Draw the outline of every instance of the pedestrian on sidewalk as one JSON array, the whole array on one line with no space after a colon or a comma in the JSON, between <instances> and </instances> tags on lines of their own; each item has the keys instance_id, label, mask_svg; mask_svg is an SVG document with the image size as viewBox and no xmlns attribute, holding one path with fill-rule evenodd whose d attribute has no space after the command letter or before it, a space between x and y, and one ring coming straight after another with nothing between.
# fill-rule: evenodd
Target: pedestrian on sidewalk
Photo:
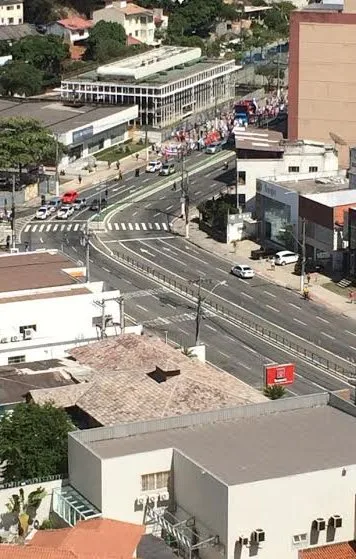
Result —
<instances>
[{"instance_id":1,"label":"pedestrian on sidewalk","mask_svg":"<svg viewBox=\"0 0 356 559\"><path fill-rule=\"evenodd\" d=\"M118 171L120 168L120 162L119 159L116 163L116 167Z\"/></svg>"},{"instance_id":2,"label":"pedestrian on sidewalk","mask_svg":"<svg viewBox=\"0 0 356 559\"><path fill-rule=\"evenodd\" d=\"M118 176L119 180L122 180L123 178L121 169L119 169L119 175Z\"/></svg>"},{"instance_id":3,"label":"pedestrian on sidewalk","mask_svg":"<svg viewBox=\"0 0 356 559\"><path fill-rule=\"evenodd\" d=\"M139 153L136 153L136 161L138 161L139 157Z\"/></svg>"},{"instance_id":4,"label":"pedestrian on sidewalk","mask_svg":"<svg viewBox=\"0 0 356 559\"><path fill-rule=\"evenodd\" d=\"M111 161L108 161L108 169L112 168L111 167Z\"/></svg>"},{"instance_id":5,"label":"pedestrian on sidewalk","mask_svg":"<svg viewBox=\"0 0 356 559\"><path fill-rule=\"evenodd\" d=\"M82 178L80 174L79 173L78 180L80 186L82 182Z\"/></svg>"},{"instance_id":6,"label":"pedestrian on sidewalk","mask_svg":"<svg viewBox=\"0 0 356 559\"><path fill-rule=\"evenodd\" d=\"M311 280L311 276L309 272L307 275L307 284L309 285Z\"/></svg>"}]
</instances>

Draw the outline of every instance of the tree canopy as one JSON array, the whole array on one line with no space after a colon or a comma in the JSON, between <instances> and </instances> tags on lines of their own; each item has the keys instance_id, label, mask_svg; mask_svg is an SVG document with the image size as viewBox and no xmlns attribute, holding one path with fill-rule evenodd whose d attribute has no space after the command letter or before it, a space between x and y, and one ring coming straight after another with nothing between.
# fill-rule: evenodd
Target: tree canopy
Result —
<instances>
[{"instance_id":1,"label":"tree canopy","mask_svg":"<svg viewBox=\"0 0 356 559\"><path fill-rule=\"evenodd\" d=\"M64 410L55 407L51 404L40 405L33 403L28 404L18 404L11 415L4 415L0 421L0 460L5 463L3 478L5 482L17 481L50 475L67 473L67 435L73 428L68 416Z\"/></svg>"},{"instance_id":2,"label":"tree canopy","mask_svg":"<svg viewBox=\"0 0 356 559\"><path fill-rule=\"evenodd\" d=\"M273 4L271 9L266 12L264 16L264 24L278 36L287 37L289 32L289 23L290 15L291 11L295 10L294 3L284 0L277 4Z\"/></svg>"},{"instance_id":3,"label":"tree canopy","mask_svg":"<svg viewBox=\"0 0 356 559\"><path fill-rule=\"evenodd\" d=\"M0 119L0 168L10 167L16 165L24 166L32 164L46 164L55 162L56 147L56 143L55 139L48 130L44 128L40 122L34 119L12 117L10 118ZM58 149L62 150L60 144Z\"/></svg>"},{"instance_id":4,"label":"tree canopy","mask_svg":"<svg viewBox=\"0 0 356 559\"><path fill-rule=\"evenodd\" d=\"M87 49L85 54L85 58L91 60L95 60L102 62L121 55L125 49L126 45L126 36L125 31L122 25L115 22L98 21L90 31L88 40L87 41Z\"/></svg>"},{"instance_id":5,"label":"tree canopy","mask_svg":"<svg viewBox=\"0 0 356 559\"><path fill-rule=\"evenodd\" d=\"M7 96L22 95L29 96L39 94L41 90L43 81L43 72L31 64L20 61L16 61L14 62L9 62L0 68L0 93Z\"/></svg>"},{"instance_id":6,"label":"tree canopy","mask_svg":"<svg viewBox=\"0 0 356 559\"><path fill-rule=\"evenodd\" d=\"M258 65L255 71L257 75L261 75L266 79L267 83L267 87L270 91L274 86L280 86L284 79L285 75L284 68L278 68L278 64L269 63L271 64ZM279 79L280 83L277 83Z\"/></svg>"}]
</instances>

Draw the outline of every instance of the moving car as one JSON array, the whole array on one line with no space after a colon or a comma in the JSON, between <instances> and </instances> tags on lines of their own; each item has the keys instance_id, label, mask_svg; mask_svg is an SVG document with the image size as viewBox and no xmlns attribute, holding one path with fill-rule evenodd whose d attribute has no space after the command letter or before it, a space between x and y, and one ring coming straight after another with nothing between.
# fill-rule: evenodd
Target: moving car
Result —
<instances>
[{"instance_id":1,"label":"moving car","mask_svg":"<svg viewBox=\"0 0 356 559\"><path fill-rule=\"evenodd\" d=\"M236 264L231 269L231 273L236 276L245 279L250 279L254 277L254 272L249 266Z\"/></svg>"},{"instance_id":2,"label":"moving car","mask_svg":"<svg viewBox=\"0 0 356 559\"><path fill-rule=\"evenodd\" d=\"M104 198L100 200L98 199L94 199L91 203L88 210L97 212L107 207L107 200Z\"/></svg>"},{"instance_id":3,"label":"moving car","mask_svg":"<svg viewBox=\"0 0 356 559\"><path fill-rule=\"evenodd\" d=\"M214 142L206 147L206 150L205 150L207 154L213 154L217 153L222 150L222 146L221 142Z\"/></svg>"},{"instance_id":4,"label":"moving car","mask_svg":"<svg viewBox=\"0 0 356 559\"><path fill-rule=\"evenodd\" d=\"M148 162L146 168L146 172L151 173L155 173L156 171L160 171L162 167L162 162L157 160Z\"/></svg>"},{"instance_id":5,"label":"moving car","mask_svg":"<svg viewBox=\"0 0 356 559\"><path fill-rule=\"evenodd\" d=\"M65 205L61 207L57 214L57 219L65 220L69 218L74 212L74 210L73 206L67 205Z\"/></svg>"},{"instance_id":6,"label":"moving car","mask_svg":"<svg viewBox=\"0 0 356 559\"><path fill-rule=\"evenodd\" d=\"M48 209L51 214L56 212L61 206L61 199L58 197L52 199L48 202L47 207Z\"/></svg>"},{"instance_id":7,"label":"moving car","mask_svg":"<svg viewBox=\"0 0 356 559\"><path fill-rule=\"evenodd\" d=\"M79 196L78 192L74 190L70 191L68 191L63 194L61 199L63 204L71 204L75 202Z\"/></svg>"},{"instance_id":8,"label":"moving car","mask_svg":"<svg viewBox=\"0 0 356 559\"><path fill-rule=\"evenodd\" d=\"M50 214L50 212L48 206L42 206L37 210L35 215L35 219L42 220L44 220L48 218Z\"/></svg>"},{"instance_id":9,"label":"moving car","mask_svg":"<svg viewBox=\"0 0 356 559\"><path fill-rule=\"evenodd\" d=\"M275 254L275 264L278 265L283 265L281 266L288 264L295 263L299 260L299 255L293 252L285 250L286 251L281 251Z\"/></svg>"},{"instance_id":10,"label":"moving car","mask_svg":"<svg viewBox=\"0 0 356 559\"><path fill-rule=\"evenodd\" d=\"M175 171L175 167L174 163L170 162L168 162L163 164L159 172L160 175L169 175L174 173Z\"/></svg>"},{"instance_id":11,"label":"moving car","mask_svg":"<svg viewBox=\"0 0 356 559\"><path fill-rule=\"evenodd\" d=\"M76 210L80 210L86 207L86 199L84 198L77 198L73 205L75 211Z\"/></svg>"}]
</instances>

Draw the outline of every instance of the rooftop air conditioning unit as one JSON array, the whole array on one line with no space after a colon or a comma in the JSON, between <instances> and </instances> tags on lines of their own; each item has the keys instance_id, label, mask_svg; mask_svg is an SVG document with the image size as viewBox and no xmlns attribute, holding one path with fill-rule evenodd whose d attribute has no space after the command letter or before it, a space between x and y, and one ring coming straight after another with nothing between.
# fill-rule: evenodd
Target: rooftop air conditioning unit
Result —
<instances>
[{"instance_id":1,"label":"rooftop air conditioning unit","mask_svg":"<svg viewBox=\"0 0 356 559\"><path fill-rule=\"evenodd\" d=\"M337 528L341 528L342 526L342 517L338 515L334 515L329 518L329 526L336 529Z\"/></svg>"},{"instance_id":2,"label":"rooftop air conditioning unit","mask_svg":"<svg viewBox=\"0 0 356 559\"><path fill-rule=\"evenodd\" d=\"M155 504L156 502L156 496L150 496L149 499L149 503L151 504Z\"/></svg>"},{"instance_id":3,"label":"rooftop air conditioning unit","mask_svg":"<svg viewBox=\"0 0 356 559\"><path fill-rule=\"evenodd\" d=\"M238 541L241 546L247 546L249 541L248 538L248 537L241 536Z\"/></svg>"},{"instance_id":4,"label":"rooftop air conditioning unit","mask_svg":"<svg viewBox=\"0 0 356 559\"><path fill-rule=\"evenodd\" d=\"M8 338L7 337L3 337L2 339L1 337L0 343L7 343L8 342Z\"/></svg>"},{"instance_id":5,"label":"rooftop air conditioning unit","mask_svg":"<svg viewBox=\"0 0 356 559\"><path fill-rule=\"evenodd\" d=\"M11 342L17 342L18 341L18 337L16 335L11 337Z\"/></svg>"},{"instance_id":6,"label":"rooftop air conditioning unit","mask_svg":"<svg viewBox=\"0 0 356 559\"><path fill-rule=\"evenodd\" d=\"M33 335L33 329L31 328L26 328L24 331L24 339L27 340L31 340Z\"/></svg>"},{"instance_id":7,"label":"rooftop air conditioning unit","mask_svg":"<svg viewBox=\"0 0 356 559\"><path fill-rule=\"evenodd\" d=\"M260 529L256 529L256 530L252 532L251 539L252 542L255 543L260 543L265 541L265 534L264 530Z\"/></svg>"},{"instance_id":8,"label":"rooftop air conditioning unit","mask_svg":"<svg viewBox=\"0 0 356 559\"><path fill-rule=\"evenodd\" d=\"M138 505L144 505L146 500L146 498L141 496L137 497L136 501Z\"/></svg>"},{"instance_id":9,"label":"rooftop air conditioning unit","mask_svg":"<svg viewBox=\"0 0 356 559\"><path fill-rule=\"evenodd\" d=\"M168 501L169 499L169 493L161 493L159 497L160 501Z\"/></svg>"},{"instance_id":10,"label":"rooftop air conditioning unit","mask_svg":"<svg viewBox=\"0 0 356 559\"><path fill-rule=\"evenodd\" d=\"M317 518L317 519L313 521L313 529L317 531L324 531L326 528L326 524L325 520L321 518Z\"/></svg>"}]
</instances>

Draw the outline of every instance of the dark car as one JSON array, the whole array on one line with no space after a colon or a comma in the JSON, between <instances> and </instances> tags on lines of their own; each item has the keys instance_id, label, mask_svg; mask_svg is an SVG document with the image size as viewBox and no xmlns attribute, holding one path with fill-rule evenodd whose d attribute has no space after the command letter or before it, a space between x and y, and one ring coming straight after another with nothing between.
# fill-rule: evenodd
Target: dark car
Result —
<instances>
[{"instance_id":1,"label":"dark car","mask_svg":"<svg viewBox=\"0 0 356 559\"><path fill-rule=\"evenodd\" d=\"M97 212L107 207L107 201L104 197L103 199L94 199L91 203L88 210Z\"/></svg>"},{"instance_id":2,"label":"dark car","mask_svg":"<svg viewBox=\"0 0 356 559\"><path fill-rule=\"evenodd\" d=\"M317 272L322 272L324 269L324 265L320 261L316 261L310 258L308 258L305 263L305 274L309 274ZM301 275L302 261L301 257L300 257L294 268L294 273L297 275Z\"/></svg>"},{"instance_id":3,"label":"dark car","mask_svg":"<svg viewBox=\"0 0 356 559\"><path fill-rule=\"evenodd\" d=\"M251 259L255 260L259 260L261 258L267 258L274 255L275 253L275 249L269 248L265 248L261 247L260 249L252 250L250 255Z\"/></svg>"}]
</instances>

